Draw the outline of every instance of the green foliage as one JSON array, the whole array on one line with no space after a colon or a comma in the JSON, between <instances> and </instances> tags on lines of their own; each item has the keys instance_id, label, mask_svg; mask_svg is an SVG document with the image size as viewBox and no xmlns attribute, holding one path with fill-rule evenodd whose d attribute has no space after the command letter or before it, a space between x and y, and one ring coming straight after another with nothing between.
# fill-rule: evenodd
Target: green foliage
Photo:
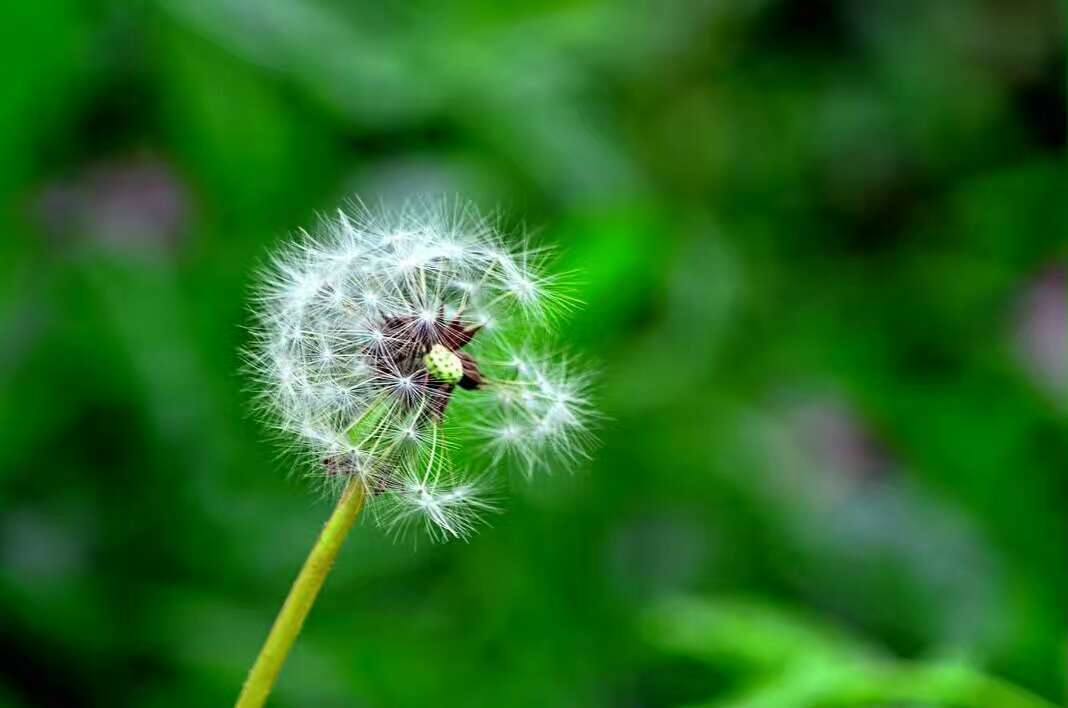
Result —
<instances>
[{"instance_id":1,"label":"green foliage","mask_svg":"<svg viewBox=\"0 0 1068 708\"><path fill-rule=\"evenodd\" d=\"M1062 159L1065 140L1063 6L1050 0L1005 3L952 0L689 2L349 3L332 0L95 2L47 0L10 6L0 107L0 603L0 705L200 706L232 702L281 598L329 509L249 410L253 397L237 351L247 343L249 283L274 243L357 192L373 202L424 190L463 194L533 228L532 240L556 243L582 311L555 324L578 356L601 362L602 446L587 469L525 483L517 470L492 525L467 544L396 544L368 523L353 532L282 676L273 706L393 706L956 705L1029 707L1064 699L1065 498L1068 445Z\"/></svg>"},{"instance_id":2,"label":"green foliage","mask_svg":"<svg viewBox=\"0 0 1068 708\"><path fill-rule=\"evenodd\" d=\"M646 617L646 633L652 644L667 652L690 656L711 663L732 662L746 681L735 695L703 705L725 708L802 708L839 706L916 704L931 706L1025 708L1053 708L1051 704L958 663L944 661L921 663L889 660L843 632L771 604L745 600L702 600L678 598L663 602Z\"/></svg>"}]
</instances>

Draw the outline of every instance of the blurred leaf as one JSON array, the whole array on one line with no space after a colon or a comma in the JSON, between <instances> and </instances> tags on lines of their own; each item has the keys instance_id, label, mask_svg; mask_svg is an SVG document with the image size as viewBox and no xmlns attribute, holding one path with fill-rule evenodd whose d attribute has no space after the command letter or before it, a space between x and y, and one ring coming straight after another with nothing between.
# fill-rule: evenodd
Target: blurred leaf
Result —
<instances>
[{"instance_id":1,"label":"blurred leaf","mask_svg":"<svg viewBox=\"0 0 1068 708\"><path fill-rule=\"evenodd\" d=\"M1053 708L1050 704L1006 683L993 679L962 665L906 663L887 661L839 630L772 605L745 600L701 600L690 598L677 598L663 602L646 615L645 634L658 648L711 662L730 660L737 664L741 673L751 675L751 685L735 696L699 705L724 708L813 708L817 706L853 706L913 701L931 705L982 708L993 706L1008 708Z\"/></svg>"}]
</instances>

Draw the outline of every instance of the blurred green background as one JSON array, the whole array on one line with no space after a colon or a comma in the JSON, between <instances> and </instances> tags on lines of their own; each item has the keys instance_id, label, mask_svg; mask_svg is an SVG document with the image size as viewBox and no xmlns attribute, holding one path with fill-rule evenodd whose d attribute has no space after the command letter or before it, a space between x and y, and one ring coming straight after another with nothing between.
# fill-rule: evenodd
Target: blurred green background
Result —
<instances>
[{"instance_id":1,"label":"blurred green background","mask_svg":"<svg viewBox=\"0 0 1068 708\"><path fill-rule=\"evenodd\" d=\"M247 414L249 391L239 368L251 274L275 243L354 193L386 201L416 192L460 193L534 226L564 248L566 267L582 268L585 309L563 327L572 347L602 362L603 445L589 468L510 488L501 515L468 544L398 546L368 523L356 528L283 674L272 706L608 706L1039 705L1064 699L1068 426L1063 159L1065 132L1064 12L1055 0L567 1L358 4L332 0L163 0L139 3L38 0L5 6L0 133L0 706L211 706L231 703L299 564L329 510Z\"/></svg>"}]
</instances>

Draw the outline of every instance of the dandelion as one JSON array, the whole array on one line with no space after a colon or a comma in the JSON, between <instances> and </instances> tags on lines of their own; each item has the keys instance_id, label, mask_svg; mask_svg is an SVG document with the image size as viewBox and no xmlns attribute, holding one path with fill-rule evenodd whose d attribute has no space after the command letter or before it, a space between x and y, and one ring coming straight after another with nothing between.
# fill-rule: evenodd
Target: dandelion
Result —
<instances>
[{"instance_id":1,"label":"dandelion","mask_svg":"<svg viewBox=\"0 0 1068 708\"><path fill-rule=\"evenodd\" d=\"M238 700L238 706L262 705L347 532L366 504L382 526L399 536L422 532L435 540L466 539L495 507L488 488L491 471L511 463L527 475L583 460L592 442L590 427L596 415L589 398L590 376L575 359L551 355L534 341L551 335L553 323L577 304L567 293L563 276L549 272L550 252L523 238L505 239L493 222L462 201L426 200L410 203L395 211L369 209L361 203L322 221L314 234L305 233L278 253L265 271L255 300L256 326L248 361L259 386L261 407L282 439L303 452L309 474L340 495L338 504L296 581ZM454 462L459 446L482 464L481 468L462 467Z\"/></svg>"}]
</instances>

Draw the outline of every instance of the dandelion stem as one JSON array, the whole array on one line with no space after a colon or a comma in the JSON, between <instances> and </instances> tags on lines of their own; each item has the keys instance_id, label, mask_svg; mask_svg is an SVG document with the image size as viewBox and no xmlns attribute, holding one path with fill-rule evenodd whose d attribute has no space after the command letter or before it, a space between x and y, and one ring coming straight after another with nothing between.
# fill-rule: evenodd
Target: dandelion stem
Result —
<instances>
[{"instance_id":1,"label":"dandelion stem","mask_svg":"<svg viewBox=\"0 0 1068 708\"><path fill-rule=\"evenodd\" d=\"M245 682L242 691L235 704L235 708L258 708L264 704L277 678L279 672L323 584L346 537L364 504L366 493L362 480L354 475L347 485L338 503L319 536L298 575Z\"/></svg>"}]
</instances>

